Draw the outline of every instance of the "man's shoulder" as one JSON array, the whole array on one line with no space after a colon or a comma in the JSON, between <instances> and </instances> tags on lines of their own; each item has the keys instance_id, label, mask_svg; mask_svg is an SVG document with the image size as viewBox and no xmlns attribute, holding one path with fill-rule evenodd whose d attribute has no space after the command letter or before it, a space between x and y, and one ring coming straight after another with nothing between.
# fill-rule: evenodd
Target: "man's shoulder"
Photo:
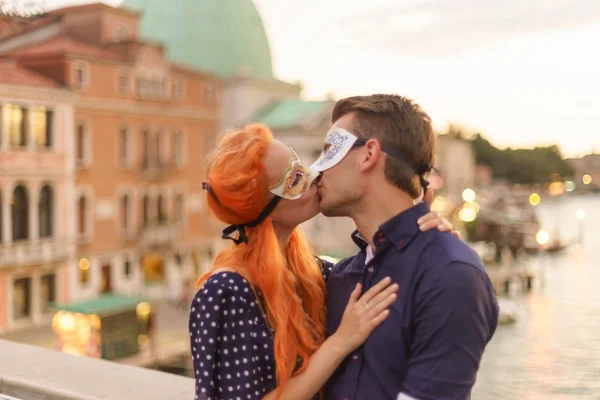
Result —
<instances>
[{"instance_id":1,"label":"man's shoulder","mask_svg":"<svg viewBox=\"0 0 600 400\"><path fill-rule=\"evenodd\" d=\"M419 268L424 276L428 276L433 279L439 279L442 277L449 280L447 283L452 285L452 281L465 279L480 283L486 286L491 284L486 268L475 250L464 241L446 232L438 232L425 236L418 259Z\"/></svg>"},{"instance_id":2,"label":"man's shoulder","mask_svg":"<svg viewBox=\"0 0 600 400\"><path fill-rule=\"evenodd\" d=\"M422 261L430 261L436 264L463 264L470 265L478 269L484 269L482 261L474 249L461 239L457 238L448 232L431 231L423 233L420 259Z\"/></svg>"}]
</instances>

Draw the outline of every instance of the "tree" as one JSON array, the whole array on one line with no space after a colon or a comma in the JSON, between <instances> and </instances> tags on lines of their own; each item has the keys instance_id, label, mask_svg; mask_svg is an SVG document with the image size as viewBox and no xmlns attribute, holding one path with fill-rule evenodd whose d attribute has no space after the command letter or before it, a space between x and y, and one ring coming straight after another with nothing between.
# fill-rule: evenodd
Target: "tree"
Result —
<instances>
[{"instance_id":1,"label":"tree","mask_svg":"<svg viewBox=\"0 0 600 400\"><path fill-rule=\"evenodd\" d=\"M477 164L486 165L492 169L494 178L499 179L505 179L515 184L531 184L552 182L554 173L564 178L572 176L574 171L567 161L563 158L559 147L555 145L547 147L537 147L533 149L509 149L501 150L495 147L479 133L474 135L471 141Z\"/></svg>"}]
</instances>

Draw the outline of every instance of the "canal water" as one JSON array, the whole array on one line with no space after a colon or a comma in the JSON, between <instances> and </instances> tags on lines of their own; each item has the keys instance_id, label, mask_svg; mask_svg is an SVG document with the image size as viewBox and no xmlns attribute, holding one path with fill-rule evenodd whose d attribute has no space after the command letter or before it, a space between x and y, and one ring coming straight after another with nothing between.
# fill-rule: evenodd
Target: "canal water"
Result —
<instances>
[{"instance_id":1,"label":"canal water","mask_svg":"<svg viewBox=\"0 0 600 400\"><path fill-rule=\"evenodd\" d=\"M541 224L552 235L559 234L563 241L577 240L582 232L583 245L574 245L566 253L556 256L546 255L536 257L530 261L538 266L542 278L530 294L513 295L517 311L517 322L511 325L500 326L486 350L471 399L479 400L600 400L600 195L583 196L573 196L543 201L537 209ZM582 223L575 217L579 208L585 209L585 218Z\"/></svg>"}]
</instances>

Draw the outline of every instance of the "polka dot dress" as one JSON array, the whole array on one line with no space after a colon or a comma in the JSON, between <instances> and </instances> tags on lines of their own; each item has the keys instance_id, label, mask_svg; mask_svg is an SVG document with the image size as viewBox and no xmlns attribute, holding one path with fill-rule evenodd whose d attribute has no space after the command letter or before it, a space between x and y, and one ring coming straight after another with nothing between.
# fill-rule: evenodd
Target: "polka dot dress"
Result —
<instances>
[{"instance_id":1,"label":"polka dot dress","mask_svg":"<svg viewBox=\"0 0 600 400\"><path fill-rule=\"evenodd\" d=\"M262 301L260 291L256 291L259 298L255 296L250 284L240 275L234 272L220 272L210 277L196 295L191 306L189 324L192 355L195 374L197 400L236 399L261 399L268 393L276 388L275 364L273 348L273 333L266 323L266 318L262 313L260 305ZM333 265L326 262L321 262L323 277L326 280Z\"/></svg>"}]
</instances>

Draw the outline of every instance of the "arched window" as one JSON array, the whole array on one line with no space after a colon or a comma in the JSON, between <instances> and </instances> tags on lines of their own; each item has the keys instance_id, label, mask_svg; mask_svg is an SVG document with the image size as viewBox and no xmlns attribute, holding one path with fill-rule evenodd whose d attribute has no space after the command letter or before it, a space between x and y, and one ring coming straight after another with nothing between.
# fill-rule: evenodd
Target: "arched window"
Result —
<instances>
[{"instance_id":1,"label":"arched window","mask_svg":"<svg viewBox=\"0 0 600 400\"><path fill-rule=\"evenodd\" d=\"M78 226L77 231L79 235L85 235L87 232L87 217L86 219L87 213L87 200L85 196L82 196L78 198L77 206Z\"/></svg>"},{"instance_id":2,"label":"arched window","mask_svg":"<svg viewBox=\"0 0 600 400\"><path fill-rule=\"evenodd\" d=\"M157 200L158 218L158 222L161 223L165 223L167 219L165 209L165 205L164 198L162 194L159 194Z\"/></svg>"},{"instance_id":3,"label":"arched window","mask_svg":"<svg viewBox=\"0 0 600 400\"><path fill-rule=\"evenodd\" d=\"M147 226L149 222L149 208L150 204L149 203L149 199L148 195L143 196L142 204L142 214L143 226Z\"/></svg>"},{"instance_id":4,"label":"arched window","mask_svg":"<svg viewBox=\"0 0 600 400\"><path fill-rule=\"evenodd\" d=\"M13 190L13 197L11 205L12 213L12 223L13 239L14 241L28 239L29 235L29 200L27 190L24 186L20 185Z\"/></svg>"},{"instance_id":5,"label":"arched window","mask_svg":"<svg viewBox=\"0 0 600 400\"><path fill-rule=\"evenodd\" d=\"M49 237L53 235L53 190L48 184L42 187L40 194L40 198L38 210L39 222L39 234L40 238Z\"/></svg>"},{"instance_id":6,"label":"arched window","mask_svg":"<svg viewBox=\"0 0 600 400\"><path fill-rule=\"evenodd\" d=\"M129 197L126 193L121 199L121 229L124 231L128 231L130 228L130 199Z\"/></svg>"}]
</instances>

